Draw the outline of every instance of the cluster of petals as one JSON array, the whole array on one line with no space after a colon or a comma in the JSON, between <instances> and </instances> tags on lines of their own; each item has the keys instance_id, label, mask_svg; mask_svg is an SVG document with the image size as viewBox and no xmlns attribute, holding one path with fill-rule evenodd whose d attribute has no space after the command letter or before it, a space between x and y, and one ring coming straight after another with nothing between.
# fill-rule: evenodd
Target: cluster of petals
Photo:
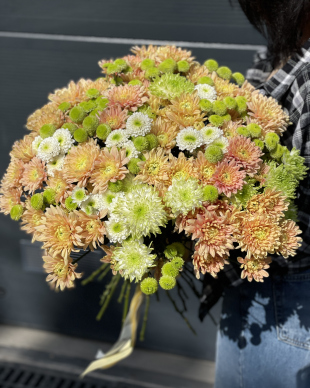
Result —
<instances>
[{"instance_id":1,"label":"cluster of petals","mask_svg":"<svg viewBox=\"0 0 310 388\"><path fill-rule=\"evenodd\" d=\"M269 277L269 275L267 271L266 270L270 267L269 264L271 263L271 259L269 257L261 259L258 259L250 258L246 256L244 259L240 257L239 256L237 260L242 265L240 266L242 270L241 274L241 278L243 279L247 278L250 283L253 279L257 282L262 282L264 281L264 277Z\"/></svg>"},{"instance_id":2,"label":"cluster of petals","mask_svg":"<svg viewBox=\"0 0 310 388\"><path fill-rule=\"evenodd\" d=\"M109 106L113 106L118 105L123 109L127 109L133 111L135 111L146 102L148 98L146 90L143 86L137 85L120 85L122 86L115 87L106 92L106 96L109 101Z\"/></svg>"},{"instance_id":3,"label":"cluster of petals","mask_svg":"<svg viewBox=\"0 0 310 388\"><path fill-rule=\"evenodd\" d=\"M228 197L231 197L232 194L236 194L238 190L242 189L246 175L246 173L244 170L240 170L240 167L235 160L228 161L224 159L221 163L218 164L216 169L212 177L212 181L218 190L221 195L222 193Z\"/></svg>"}]
</instances>

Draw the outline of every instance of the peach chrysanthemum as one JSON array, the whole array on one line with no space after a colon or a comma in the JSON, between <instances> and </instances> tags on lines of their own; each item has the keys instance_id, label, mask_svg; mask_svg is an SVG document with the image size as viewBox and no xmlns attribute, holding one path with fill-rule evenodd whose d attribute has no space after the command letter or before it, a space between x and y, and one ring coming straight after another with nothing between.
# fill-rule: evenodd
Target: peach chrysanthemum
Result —
<instances>
[{"instance_id":1,"label":"peach chrysanthemum","mask_svg":"<svg viewBox=\"0 0 310 388\"><path fill-rule=\"evenodd\" d=\"M6 215L9 214L13 206L19 204L17 205L22 204L21 200L22 190L21 188L10 188L5 190L1 189L0 202L0 211Z\"/></svg>"},{"instance_id":2,"label":"peach chrysanthemum","mask_svg":"<svg viewBox=\"0 0 310 388\"><path fill-rule=\"evenodd\" d=\"M96 141L91 138L88 142L82 143L76 147L72 147L65 159L62 171L64 179L69 183L77 182L78 186L86 186L88 180L93 170L95 161L99 155L100 149L96 143Z\"/></svg>"},{"instance_id":3,"label":"peach chrysanthemum","mask_svg":"<svg viewBox=\"0 0 310 388\"><path fill-rule=\"evenodd\" d=\"M134 180L139 180L150 185L153 185L160 188L165 184L169 177L168 174L169 169L168 156L166 156L164 150L160 147L144 154L146 160L138 163L139 168L140 166L140 171Z\"/></svg>"},{"instance_id":4,"label":"peach chrysanthemum","mask_svg":"<svg viewBox=\"0 0 310 388\"><path fill-rule=\"evenodd\" d=\"M62 256L58 255L55 257L48 255L43 256L44 263L43 267L48 275L46 281L50 283L51 288L57 290L58 288L62 291L67 288L74 288L74 280L82 277L82 273L75 272L78 264L72 264L72 258L70 257L66 261Z\"/></svg>"},{"instance_id":5,"label":"peach chrysanthemum","mask_svg":"<svg viewBox=\"0 0 310 388\"><path fill-rule=\"evenodd\" d=\"M110 85L106 80L105 78L101 77L95 80L87 79L80 79L78 82L79 85L82 93L83 99L88 99L87 95L86 97L86 92L90 89L97 89L100 93L101 94L106 90L107 90Z\"/></svg>"},{"instance_id":6,"label":"peach chrysanthemum","mask_svg":"<svg viewBox=\"0 0 310 388\"><path fill-rule=\"evenodd\" d=\"M34 193L37 189L42 188L44 180L45 181L47 177L47 175L45 169L45 163L40 159L36 157L34 157L29 163L25 165L23 176L21 180L21 183L24 187L24 191L29 191L30 193Z\"/></svg>"},{"instance_id":7,"label":"peach chrysanthemum","mask_svg":"<svg viewBox=\"0 0 310 388\"><path fill-rule=\"evenodd\" d=\"M221 128L225 137L230 138L237 136L238 136L238 133L236 132L237 128L241 126L242 124L242 120L239 120L235 121L225 121Z\"/></svg>"},{"instance_id":8,"label":"peach chrysanthemum","mask_svg":"<svg viewBox=\"0 0 310 388\"><path fill-rule=\"evenodd\" d=\"M58 206L52 206L47 208L44 215L41 220L41 224L35 228L41 234L38 234L38 241L43 242L43 248L48 250L49 253L53 256L61 255L67 263L71 251L78 252L78 247L83 247L82 238L82 234L83 230L80 226L78 216L72 212L68 214L65 210Z\"/></svg>"},{"instance_id":9,"label":"peach chrysanthemum","mask_svg":"<svg viewBox=\"0 0 310 388\"><path fill-rule=\"evenodd\" d=\"M121 59L125 60L128 65L129 66L134 70L139 69L142 61L142 59L134 55L128 55L126 56L125 56Z\"/></svg>"},{"instance_id":10,"label":"peach chrysanthemum","mask_svg":"<svg viewBox=\"0 0 310 388\"><path fill-rule=\"evenodd\" d=\"M227 80L225 80L219 77L216 73L217 72L213 72L211 76L212 79L214 83L214 87L217 93L217 98L219 99L223 99L226 97L233 97L238 93L239 89L240 88L236 85Z\"/></svg>"},{"instance_id":11,"label":"peach chrysanthemum","mask_svg":"<svg viewBox=\"0 0 310 388\"><path fill-rule=\"evenodd\" d=\"M93 193L102 193L106 191L108 186L108 181L115 182L124 179L128 171L125 165L130 160L126 156L126 150L119 150L114 145L110 151L106 148L102 149L99 154L95 162L95 166L92 174L90 180L94 187Z\"/></svg>"},{"instance_id":12,"label":"peach chrysanthemum","mask_svg":"<svg viewBox=\"0 0 310 388\"><path fill-rule=\"evenodd\" d=\"M261 157L263 154L260 147L256 146L254 142L251 141L251 139L239 135L230 139L227 150L226 158L229 160L235 160L239 166L243 168L250 177L252 177L256 174L259 169L262 162Z\"/></svg>"},{"instance_id":13,"label":"peach chrysanthemum","mask_svg":"<svg viewBox=\"0 0 310 388\"><path fill-rule=\"evenodd\" d=\"M50 176L48 179L47 184L48 187L53 189L56 191L55 202L64 204L65 199L69 196L70 196L72 191L74 187L73 185L68 183L64 177L63 172L61 171L55 171L54 176Z\"/></svg>"},{"instance_id":14,"label":"peach chrysanthemum","mask_svg":"<svg viewBox=\"0 0 310 388\"><path fill-rule=\"evenodd\" d=\"M195 274L197 279L201 278L200 277L200 273L204 274L209 273L215 278L216 278L219 271L223 269L225 264L230 264L227 260L227 256L221 256L217 255L213 256L206 254L204 254L204 250L203 243L196 244L197 248L193 256L193 262ZM200 255L200 250L202 252Z\"/></svg>"},{"instance_id":15,"label":"peach chrysanthemum","mask_svg":"<svg viewBox=\"0 0 310 388\"><path fill-rule=\"evenodd\" d=\"M280 240L280 246L277 250L277 254L279 254L286 258L289 256L295 256L297 252L295 251L301 246L302 238L297 235L303 233L298 226L294 221L290 220L283 220L280 224L281 231Z\"/></svg>"},{"instance_id":16,"label":"peach chrysanthemum","mask_svg":"<svg viewBox=\"0 0 310 388\"><path fill-rule=\"evenodd\" d=\"M146 102L148 101L147 93L146 89L142 86L136 85L129 85L128 84L124 85L116 86L111 89L105 94L109 101L109 106L111 107L116 105L121 107L123 109L127 109L132 111L136 111L138 107L142 106Z\"/></svg>"},{"instance_id":17,"label":"peach chrysanthemum","mask_svg":"<svg viewBox=\"0 0 310 388\"><path fill-rule=\"evenodd\" d=\"M195 58L190 55L192 55L191 51L185 50L179 47L173 46L159 46L157 49L156 54L156 58L161 62L165 60L166 59L171 58L176 62L183 60L185 60L190 63L195 59Z\"/></svg>"},{"instance_id":18,"label":"peach chrysanthemum","mask_svg":"<svg viewBox=\"0 0 310 388\"><path fill-rule=\"evenodd\" d=\"M78 103L82 101L83 99L83 90L82 90L80 82L75 83L74 81L71 81L68 85L67 87L55 90L54 93L49 94L48 99L54 103L58 105L64 102L68 102L72 104L73 105Z\"/></svg>"},{"instance_id":19,"label":"peach chrysanthemum","mask_svg":"<svg viewBox=\"0 0 310 388\"><path fill-rule=\"evenodd\" d=\"M92 250L96 249L99 245L104 243L104 236L106 233L105 223L100 220L99 216L95 215L88 215L83 212L79 211L79 212L75 211L79 218L80 225L83 230L81 234L83 238L83 242L84 246L83 247L84 251L88 246Z\"/></svg>"},{"instance_id":20,"label":"peach chrysanthemum","mask_svg":"<svg viewBox=\"0 0 310 388\"><path fill-rule=\"evenodd\" d=\"M203 185L207 185L212 184L212 177L214 174L217 166L216 165L209 162L205 157L202 151L198 151L197 157L194 161L194 164L197 170L196 175L196 176Z\"/></svg>"},{"instance_id":21,"label":"peach chrysanthemum","mask_svg":"<svg viewBox=\"0 0 310 388\"><path fill-rule=\"evenodd\" d=\"M197 170L195 166L194 159L192 158L186 158L184 154L181 152L176 159L171 153L169 156L170 169L169 167L168 176L169 178L165 183L166 186L170 186L172 183L172 179L175 178L183 178L187 179L190 177L196 177L197 175Z\"/></svg>"},{"instance_id":22,"label":"peach chrysanthemum","mask_svg":"<svg viewBox=\"0 0 310 388\"><path fill-rule=\"evenodd\" d=\"M170 107L170 102L161 98L159 98L153 95L151 95L148 102L152 110L157 116L161 117L170 121L166 115L169 105Z\"/></svg>"},{"instance_id":23,"label":"peach chrysanthemum","mask_svg":"<svg viewBox=\"0 0 310 388\"><path fill-rule=\"evenodd\" d=\"M240 225L239 231L235 235L236 239L239 244L238 248L241 248L241 251L247 251L247 255L251 260L252 256L256 259L260 259L265 258L268 254L272 254L276 252L280 246L281 229L275 219L271 217L267 217L264 215L258 215L250 217L244 217Z\"/></svg>"},{"instance_id":24,"label":"peach chrysanthemum","mask_svg":"<svg viewBox=\"0 0 310 388\"><path fill-rule=\"evenodd\" d=\"M102 248L102 249L105 253L105 254L100 260L101 262L110 264L110 268L112 271L113 275L117 275L118 271L115 270L114 271L114 266L118 263L112 258L113 256L114 250L116 247L117 246L113 245L108 246L104 245L100 247ZM122 273L122 271L120 271L118 272L121 273Z\"/></svg>"},{"instance_id":25,"label":"peach chrysanthemum","mask_svg":"<svg viewBox=\"0 0 310 388\"><path fill-rule=\"evenodd\" d=\"M22 177L25 165L24 164L21 160L14 158L13 157L1 182L1 186L3 190L9 189L18 186Z\"/></svg>"},{"instance_id":26,"label":"peach chrysanthemum","mask_svg":"<svg viewBox=\"0 0 310 388\"><path fill-rule=\"evenodd\" d=\"M177 135L179 131L178 125L172 122L168 122L164 121L161 117L158 117L152 124L151 131L149 132L157 136L158 141L161 148L165 149L167 151L171 149L175 146L176 142L175 140Z\"/></svg>"},{"instance_id":27,"label":"peach chrysanthemum","mask_svg":"<svg viewBox=\"0 0 310 388\"><path fill-rule=\"evenodd\" d=\"M124 82L128 82L127 83L133 80L140 80L142 83L145 89L147 89L150 83L150 81L146 79L145 78L145 71L143 71L140 69L136 69L134 70L129 72L123 73L120 74L120 76Z\"/></svg>"},{"instance_id":28,"label":"peach chrysanthemum","mask_svg":"<svg viewBox=\"0 0 310 388\"><path fill-rule=\"evenodd\" d=\"M244 183L244 179L246 176L246 172L239 169L239 167L234 160L229 162L227 160L223 160L222 162L218 164L212 179L213 184L216 186L220 194L224 194L229 198L232 194L236 194L238 190L242 189Z\"/></svg>"},{"instance_id":29,"label":"peach chrysanthemum","mask_svg":"<svg viewBox=\"0 0 310 388\"><path fill-rule=\"evenodd\" d=\"M32 147L32 143L35 137L35 135L31 133L32 134L25 135L23 139L14 142L10 155L13 159L14 158L21 160L25 163L29 162L35 155L35 153Z\"/></svg>"},{"instance_id":30,"label":"peach chrysanthemum","mask_svg":"<svg viewBox=\"0 0 310 388\"><path fill-rule=\"evenodd\" d=\"M242 86L237 89L235 89L235 92L234 97L238 96L242 96L246 98L248 102L250 102L252 97L253 92L256 90L255 87L246 80L242 85Z\"/></svg>"},{"instance_id":31,"label":"peach chrysanthemum","mask_svg":"<svg viewBox=\"0 0 310 388\"><path fill-rule=\"evenodd\" d=\"M222 257L229 254L229 250L234 249L233 243L234 239L232 235L234 228L233 226L229 224L228 219L224 216L220 216L214 211L209 212L206 209L203 214L197 214L196 219L189 219L185 228L186 232L192 233L192 240L199 239L194 249L201 255L205 256L210 255L214 258L217 254Z\"/></svg>"},{"instance_id":32,"label":"peach chrysanthemum","mask_svg":"<svg viewBox=\"0 0 310 388\"><path fill-rule=\"evenodd\" d=\"M35 228L41 224L41 220L44 215L44 213L41 209L37 210L32 207L30 203L30 200L26 200L26 209L22 216L22 225L21 229L25 231L26 233L31 234L32 234L32 242L33 242L38 239L39 232Z\"/></svg>"},{"instance_id":33,"label":"peach chrysanthemum","mask_svg":"<svg viewBox=\"0 0 310 388\"><path fill-rule=\"evenodd\" d=\"M250 213L256 213L268 216L269 217L273 217L277 220L285 215L282 213L288 209L288 203L284 200L286 199L281 192L274 189L266 188L264 193L255 195L247 202L247 211Z\"/></svg>"},{"instance_id":34,"label":"peach chrysanthemum","mask_svg":"<svg viewBox=\"0 0 310 388\"><path fill-rule=\"evenodd\" d=\"M192 66L190 68L186 76L192 83L196 84L199 79L206 76L210 77L211 76L211 72L203 65L198 64L200 63L194 62Z\"/></svg>"},{"instance_id":35,"label":"peach chrysanthemum","mask_svg":"<svg viewBox=\"0 0 310 388\"><path fill-rule=\"evenodd\" d=\"M150 45L146 46L142 45L144 46L135 46L130 49L131 52L135 55L143 60L144 59L149 58L155 60L156 53L158 48L157 46Z\"/></svg>"},{"instance_id":36,"label":"peach chrysanthemum","mask_svg":"<svg viewBox=\"0 0 310 388\"><path fill-rule=\"evenodd\" d=\"M26 127L30 130L38 133L43 125L48 124L52 124L59 128L63 125L64 121L64 116L62 112L58 108L58 103L50 102L41 108L36 110L35 112L28 117Z\"/></svg>"},{"instance_id":37,"label":"peach chrysanthemum","mask_svg":"<svg viewBox=\"0 0 310 388\"><path fill-rule=\"evenodd\" d=\"M250 102L248 102L249 115L261 126L263 130L263 134L270 132L274 132L280 134L286 130L289 123L289 116L285 113L281 107L275 99L271 97L267 97L263 95L258 91L252 92L252 97Z\"/></svg>"},{"instance_id":38,"label":"peach chrysanthemum","mask_svg":"<svg viewBox=\"0 0 310 388\"><path fill-rule=\"evenodd\" d=\"M238 262L241 263L241 269L243 269L241 274L241 278L244 279L247 277L248 281L252 281L253 279L258 282L262 282L264 281L263 277L269 277L269 273L265 270L271 267L268 265L272 262L270 258L261 259L259 260L255 259L251 259L247 257L244 258L238 257Z\"/></svg>"},{"instance_id":39,"label":"peach chrysanthemum","mask_svg":"<svg viewBox=\"0 0 310 388\"><path fill-rule=\"evenodd\" d=\"M108 107L101 113L100 118L100 123L104 123L108 124L111 128L112 130L117 129L125 128L126 124L127 114L127 109L123 110L120 106L115 106L111 107Z\"/></svg>"}]
</instances>

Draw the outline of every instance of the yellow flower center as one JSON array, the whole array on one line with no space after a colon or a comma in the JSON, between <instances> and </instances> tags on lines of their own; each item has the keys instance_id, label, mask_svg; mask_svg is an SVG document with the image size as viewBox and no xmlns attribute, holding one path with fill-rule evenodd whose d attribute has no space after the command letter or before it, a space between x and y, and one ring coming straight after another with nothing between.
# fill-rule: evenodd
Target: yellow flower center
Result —
<instances>
[{"instance_id":1,"label":"yellow flower center","mask_svg":"<svg viewBox=\"0 0 310 388\"><path fill-rule=\"evenodd\" d=\"M77 160L76 165L76 169L79 170L84 170L87 165L87 156L83 156L82 158L81 156L79 160Z\"/></svg>"},{"instance_id":2,"label":"yellow flower center","mask_svg":"<svg viewBox=\"0 0 310 388\"><path fill-rule=\"evenodd\" d=\"M214 167L210 166L205 166L203 169L202 173L205 178L207 179L211 178L214 173L215 169Z\"/></svg>"},{"instance_id":3,"label":"yellow flower center","mask_svg":"<svg viewBox=\"0 0 310 388\"><path fill-rule=\"evenodd\" d=\"M182 109L186 111L187 110L191 110L192 108L192 103L187 101L180 103L181 110Z\"/></svg>"},{"instance_id":4,"label":"yellow flower center","mask_svg":"<svg viewBox=\"0 0 310 388\"><path fill-rule=\"evenodd\" d=\"M86 230L89 232L93 232L96 226L96 222L93 220L91 221L89 221L86 225Z\"/></svg>"},{"instance_id":5,"label":"yellow flower center","mask_svg":"<svg viewBox=\"0 0 310 388\"><path fill-rule=\"evenodd\" d=\"M162 147L164 147L168 142L168 135L166 134L161 134L157 136L159 142Z\"/></svg>"},{"instance_id":6,"label":"yellow flower center","mask_svg":"<svg viewBox=\"0 0 310 388\"><path fill-rule=\"evenodd\" d=\"M63 262L60 262L55 265L53 270L56 276L57 275L59 277L65 277L68 271L67 265L66 267Z\"/></svg>"},{"instance_id":7,"label":"yellow flower center","mask_svg":"<svg viewBox=\"0 0 310 388\"><path fill-rule=\"evenodd\" d=\"M266 239L267 236L268 238L269 232L267 228L259 228L254 231L254 234L255 238L261 241Z\"/></svg>"},{"instance_id":8,"label":"yellow flower center","mask_svg":"<svg viewBox=\"0 0 310 388\"><path fill-rule=\"evenodd\" d=\"M148 164L147 170L150 175L156 175L158 174L160 169L160 165L159 162L152 162Z\"/></svg>"},{"instance_id":9,"label":"yellow flower center","mask_svg":"<svg viewBox=\"0 0 310 388\"><path fill-rule=\"evenodd\" d=\"M115 176L117 172L117 168L116 168L115 164L110 162L110 163L105 164L101 169L100 171L102 176L105 178L109 178Z\"/></svg>"},{"instance_id":10,"label":"yellow flower center","mask_svg":"<svg viewBox=\"0 0 310 388\"><path fill-rule=\"evenodd\" d=\"M59 239L57 240L61 240L61 241L66 239L67 237L67 233L66 228L62 226L58 226L56 230L55 236Z\"/></svg>"},{"instance_id":11,"label":"yellow flower center","mask_svg":"<svg viewBox=\"0 0 310 388\"><path fill-rule=\"evenodd\" d=\"M258 261L249 261L246 265L248 272L253 273L254 273L261 269L260 267L261 267Z\"/></svg>"},{"instance_id":12,"label":"yellow flower center","mask_svg":"<svg viewBox=\"0 0 310 388\"><path fill-rule=\"evenodd\" d=\"M29 176L29 180L32 181L37 181L37 180L39 176L37 169L33 169L35 170L32 170Z\"/></svg>"},{"instance_id":13,"label":"yellow flower center","mask_svg":"<svg viewBox=\"0 0 310 388\"><path fill-rule=\"evenodd\" d=\"M189 174L184 171L180 171L176 172L173 176L173 177L178 179L181 178L188 178L189 176Z\"/></svg>"},{"instance_id":14,"label":"yellow flower center","mask_svg":"<svg viewBox=\"0 0 310 388\"><path fill-rule=\"evenodd\" d=\"M116 118L112 118L107 121L107 122L110 127L113 128L117 125L118 121Z\"/></svg>"}]
</instances>

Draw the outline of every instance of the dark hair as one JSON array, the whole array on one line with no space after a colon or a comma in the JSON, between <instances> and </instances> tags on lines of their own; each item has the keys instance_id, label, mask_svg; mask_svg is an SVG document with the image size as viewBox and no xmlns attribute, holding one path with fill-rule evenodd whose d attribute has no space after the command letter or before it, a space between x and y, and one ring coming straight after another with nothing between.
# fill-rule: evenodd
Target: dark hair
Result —
<instances>
[{"instance_id":1,"label":"dark hair","mask_svg":"<svg viewBox=\"0 0 310 388\"><path fill-rule=\"evenodd\" d=\"M282 61L286 61L292 54L301 52L303 30L309 18L310 4L310 0L238 0L241 7L250 22L267 40L268 50L273 66L277 67Z\"/></svg>"}]
</instances>

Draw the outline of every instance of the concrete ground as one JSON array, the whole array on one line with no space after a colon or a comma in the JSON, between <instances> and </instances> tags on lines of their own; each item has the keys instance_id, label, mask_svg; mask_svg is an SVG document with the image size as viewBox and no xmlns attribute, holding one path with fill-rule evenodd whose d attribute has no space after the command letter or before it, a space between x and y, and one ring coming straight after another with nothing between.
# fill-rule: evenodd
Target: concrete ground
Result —
<instances>
[{"instance_id":1,"label":"concrete ground","mask_svg":"<svg viewBox=\"0 0 310 388\"><path fill-rule=\"evenodd\" d=\"M99 350L105 352L109 350L111 344L71 337L40 330L4 325L0 325L0 362L15 363L34 366L50 370L73 374L79 376L86 367L92 361ZM109 369L92 373L91 377L114 382L126 382L136 387L155 388L212 388L214 380L214 363L206 360L196 359L159 352L136 349L131 356Z\"/></svg>"}]
</instances>

